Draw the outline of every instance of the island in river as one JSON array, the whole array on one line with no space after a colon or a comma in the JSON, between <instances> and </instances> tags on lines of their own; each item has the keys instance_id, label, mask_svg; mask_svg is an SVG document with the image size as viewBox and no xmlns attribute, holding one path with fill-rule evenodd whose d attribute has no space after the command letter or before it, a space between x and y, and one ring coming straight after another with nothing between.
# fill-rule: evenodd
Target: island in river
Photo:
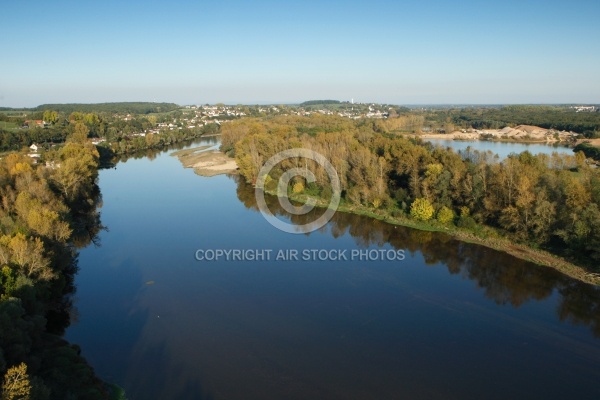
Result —
<instances>
[{"instance_id":1,"label":"island in river","mask_svg":"<svg viewBox=\"0 0 600 400\"><path fill-rule=\"evenodd\" d=\"M591 167L582 154L572 155L550 154L534 155L528 150L501 160L487 152L473 151L463 154L409 138L379 132L378 126L331 117L277 117L266 119L248 119L231 122L222 126L221 148L225 153L234 150L242 176L249 182L255 182L262 162L283 149L301 147L315 150L331 161L341 181L341 211L354 212L425 230L442 230L467 240L471 240L549 265L586 282L598 284L599 278L596 260L600 255L600 248L594 243L600 243L600 189L600 177L597 170ZM309 199L326 206L332 191L327 175L318 171L316 181L308 184L298 175L288 190L292 199L302 202ZM265 186L266 191L274 190L279 176L283 176L286 165L282 164L269 173L272 182ZM577 268L571 263L548 263L546 250L559 258L563 257L584 268Z\"/></svg>"},{"instance_id":2,"label":"island in river","mask_svg":"<svg viewBox=\"0 0 600 400\"><path fill-rule=\"evenodd\" d=\"M178 158L185 168L193 168L196 174L208 177L223 174L236 174L238 167L235 159L229 157L220 151L212 149L212 146L200 146L178 151L171 154Z\"/></svg>"}]
</instances>

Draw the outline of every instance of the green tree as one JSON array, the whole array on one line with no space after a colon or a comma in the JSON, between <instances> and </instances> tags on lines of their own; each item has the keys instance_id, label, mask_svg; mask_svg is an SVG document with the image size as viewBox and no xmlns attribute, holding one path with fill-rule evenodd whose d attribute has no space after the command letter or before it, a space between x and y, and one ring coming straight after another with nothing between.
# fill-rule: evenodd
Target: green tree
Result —
<instances>
[{"instance_id":1,"label":"green tree","mask_svg":"<svg viewBox=\"0 0 600 400\"><path fill-rule=\"evenodd\" d=\"M70 142L77 143L83 143L87 142L89 131L89 129L84 122L76 122L73 129L73 132L68 139Z\"/></svg>"},{"instance_id":2,"label":"green tree","mask_svg":"<svg viewBox=\"0 0 600 400\"><path fill-rule=\"evenodd\" d=\"M46 110L43 114L43 120L52 124L55 124L58 120L58 114L56 111Z\"/></svg>"},{"instance_id":3,"label":"green tree","mask_svg":"<svg viewBox=\"0 0 600 400\"><path fill-rule=\"evenodd\" d=\"M454 217L454 212L449 208L445 206L442 206L438 212L437 215L437 219L440 223L445 224L447 224L453 221Z\"/></svg>"}]
</instances>

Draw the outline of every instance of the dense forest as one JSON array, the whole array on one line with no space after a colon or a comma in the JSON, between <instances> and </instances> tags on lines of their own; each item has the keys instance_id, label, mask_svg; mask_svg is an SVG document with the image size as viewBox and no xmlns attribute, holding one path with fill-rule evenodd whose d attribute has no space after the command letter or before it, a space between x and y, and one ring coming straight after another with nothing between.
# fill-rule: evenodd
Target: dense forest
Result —
<instances>
[{"instance_id":1,"label":"dense forest","mask_svg":"<svg viewBox=\"0 0 600 400\"><path fill-rule=\"evenodd\" d=\"M556 154L535 156L527 152L512 155L500 161L490 153L471 151L459 153L413 139L378 132L379 121L365 120L354 121L333 116L312 116L308 117L283 117L238 120L223 126L222 149L235 157L241 173L248 182L255 182L262 164L276 153L289 148L308 148L323 154L335 167L342 185L342 204L346 207L364 207L383 215L466 230L490 238L503 237L564 256L597 272L600 258L600 172L589 165L581 152L573 156ZM330 183L323 168L309 161L317 179L316 183L309 184L299 177L292 181L290 193L326 198L331 196ZM275 185L284 168L294 165L307 165L305 160L288 160L278 168L274 168L268 181Z\"/></svg>"},{"instance_id":2,"label":"dense forest","mask_svg":"<svg viewBox=\"0 0 600 400\"><path fill-rule=\"evenodd\" d=\"M48 153L49 166L32 164L32 158L14 152L0 160L0 373L3 377L2 399L107 399L110 393L107 386L96 377L92 369L80 355L79 348L64 341L61 337L70 320L71 297L74 292L73 278L77 270L76 249L92 242L101 228L97 206L101 200L96 182L99 155L95 147L82 136L72 135L62 149Z\"/></svg>"}]
</instances>

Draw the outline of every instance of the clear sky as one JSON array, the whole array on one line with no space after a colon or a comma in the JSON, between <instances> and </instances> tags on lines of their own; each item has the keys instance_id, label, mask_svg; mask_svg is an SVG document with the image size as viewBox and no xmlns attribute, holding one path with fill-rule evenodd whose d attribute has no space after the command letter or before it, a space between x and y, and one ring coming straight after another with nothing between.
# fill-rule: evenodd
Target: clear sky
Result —
<instances>
[{"instance_id":1,"label":"clear sky","mask_svg":"<svg viewBox=\"0 0 600 400\"><path fill-rule=\"evenodd\" d=\"M180 104L227 103L290 103L313 99L331 99L402 104L487 103L600 103L600 1L509 0L417 1L327 1L238 1L131 1L60 1L19 0L2 2L0 25L0 106L27 107L45 103L131 101L166 101Z\"/></svg>"}]
</instances>

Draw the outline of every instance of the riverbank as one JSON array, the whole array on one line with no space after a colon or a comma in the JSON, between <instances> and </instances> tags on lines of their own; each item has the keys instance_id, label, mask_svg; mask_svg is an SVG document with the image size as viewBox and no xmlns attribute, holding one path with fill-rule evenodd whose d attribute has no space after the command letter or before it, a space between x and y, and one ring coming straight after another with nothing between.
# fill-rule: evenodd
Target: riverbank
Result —
<instances>
[{"instance_id":1,"label":"riverbank","mask_svg":"<svg viewBox=\"0 0 600 400\"><path fill-rule=\"evenodd\" d=\"M399 215L383 210L354 205L342 204L337 211L345 212L368 216L392 224L421 230L442 232L462 241L481 245L504 252L521 259L552 268L582 282L594 285L600 286L600 274L591 272L561 257L543 250L516 243L512 240L503 236L503 233L491 227L479 225L470 231L450 224L444 225L434 220L423 222L414 220L405 215ZM185 168L193 167L200 176L211 176L223 173L231 173L232 169L225 167L235 165L235 161L219 151L206 151L208 146L175 152L171 155L178 156ZM290 195L291 200L305 203L308 198L308 195ZM323 208L328 206L323 199L316 199L316 205Z\"/></svg>"},{"instance_id":2,"label":"riverbank","mask_svg":"<svg viewBox=\"0 0 600 400\"><path fill-rule=\"evenodd\" d=\"M174 152L170 155L177 157L184 167L185 168L193 168L195 173L199 175L208 177L223 174L236 174L238 167L235 159L229 157L223 153L217 150L208 150L211 146L201 146L193 148L187 149Z\"/></svg>"},{"instance_id":3,"label":"riverbank","mask_svg":"<svg viewBox=\"0 0 600 400\"><path fill-rule=\"evenodd\" d=\"M420 230L445 233L460 241L481 245L539 265L552 268L584 283L600 286L600 274L591 272L560 257L543 250L533 248L522 244L518 244L511 240L501 236L495 229L485 226L478 226L479 232L465 230L453 225L446 225L433 221L417 221L404 216L396 217L383 210L375 210L361 206L341 204L336 211L366 216L392 224ZM186 168L194 168L197 174L204 176L212 176L224 173L233 173L226 167L235 164L235 160L218 151L206 151L210 146L201 147L183 150L172 153L173 156L177 156ZM290 200L303 203L308 200L309 196L300 194L290 194ZM314 198L317 207L326 208L329 204L322 199Z\"/></svg>"},{"instance_id":4,"label":"riverbank","mask_svg":"<svg viewBox=\"0 0 600 400\"><path fill-rule=\"evenodd\" d=\"M552 268L570 277L589 284L600 286L600 274L590 272L560 257L545 251L518 244L508 239L501 237L482 237L473 232L468 231L455 227L442 226L435 224L421 223L413 220L394 218L390 216L376 214L369 210L362 212L343 208L339 211L348 212L352 212L378 219L391 224L404 226L415 229L446 233L460 241L481 245L490 248L509 254L517 258L522 259L543 266Z\"/></svg>"},{"instance_id":5,"label":"riverbank","mask_svg":"<svg viewBox=\"0 0 600 400\"><path fill-rule=\"evenodd\" d=\"M522 244L518 244L507 238L499 236L498 232L489 227L481 226L481 234L454 226L444 225L435 221L422 222L404 217L395 217L382 210L374 210L366 207L351 205L339 205L337 211L370 217L391 224L420 230L445 233L458 240L483 246L512 255L517 258L531 262L541 266L552 268L572 278L591 285L600 286L600 274L591 272L560 257L543 250L533 248ZM305 203L309 198L305 195L292 195L289 200ZM321 199L315 199L317 208L325 208L329 205Z\"/></svg>"}]
</instances>

